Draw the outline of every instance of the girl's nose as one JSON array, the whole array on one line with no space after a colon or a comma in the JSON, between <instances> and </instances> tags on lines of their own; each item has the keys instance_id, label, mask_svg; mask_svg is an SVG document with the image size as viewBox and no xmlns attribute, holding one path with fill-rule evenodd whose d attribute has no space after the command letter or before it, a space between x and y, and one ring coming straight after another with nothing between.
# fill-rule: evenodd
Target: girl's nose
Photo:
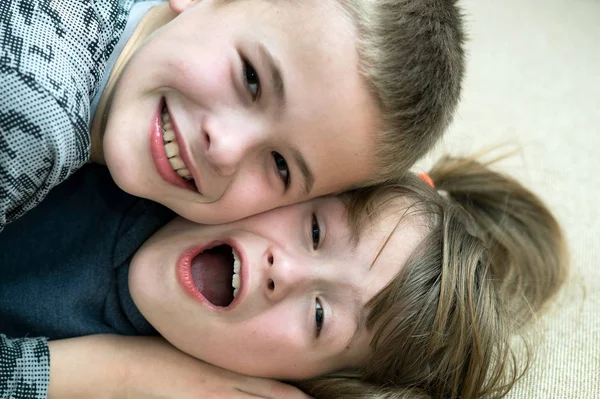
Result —
<instances>
[{"instance_id":1,"label":"girl's nose","mask_svg":"<svg viewBox=\"0 0 600 399\"><path fill-rule=\"evenodd\" d=\"M267 251L265 256L267 265L267 271L265 275L265 289L267 297L273 301L278 301L295 291L299 291L308 287L313 279L309 259L300 259L300 255L294 255L273 247Z\"/></svg>"}]
</instances>

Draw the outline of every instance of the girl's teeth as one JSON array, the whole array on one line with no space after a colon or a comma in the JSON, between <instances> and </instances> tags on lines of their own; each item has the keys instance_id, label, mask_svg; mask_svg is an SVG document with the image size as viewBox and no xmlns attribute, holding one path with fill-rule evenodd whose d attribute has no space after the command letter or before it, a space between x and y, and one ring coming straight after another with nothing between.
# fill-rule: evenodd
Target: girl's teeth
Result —
<instances>
[{"instance_id":1,"label":"girl's teeth","mask_svg":"<svg viewBox=\"0 0 600 399\"><path fill-rule=\"evenodd\" d=\"M233 288L239 288L240 284L240 278L238 274L234 274L232 278L232 284Z\"/></svg>"},{"instance_id":2,"label":"girl's teeth","mask_svg":"<svg viewBox=\"0 0 600 399\"><path fill-rule=\"evenodd\" d=\"M236 297L240 288L241 284L240 276L239 273L241 268L241 264L239 258L239 257L235 250L232 249L232 252L234 260L233 267L232 286L234 289L233 296Z\"/></svg>"},{"instance_id":3,"label":"girl's teeth","mask_svg":"<svg viewBox=\"0 0 600 399\"><path fill-rule=\"evenodd\" d=\"M238 274L240 270L241 263L240 262L239 257L235 250L232 249L233 259L234 257L233 269L235 274Z\"/></svg>"}]
</instances>

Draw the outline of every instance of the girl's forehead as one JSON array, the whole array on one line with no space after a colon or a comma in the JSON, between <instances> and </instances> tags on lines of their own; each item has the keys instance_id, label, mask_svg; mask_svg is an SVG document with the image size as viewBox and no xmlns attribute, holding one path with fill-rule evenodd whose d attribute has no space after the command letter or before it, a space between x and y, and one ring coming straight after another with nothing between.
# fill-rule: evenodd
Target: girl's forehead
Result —
<instances>
[{"instance_id":1,"label":"girl's forehead","mask_svg":"<svg viewBox=\"0 0 600 399\"><path fill-rule=\"evenodd\" d=\"M384 204L379 214L374 217L370 227L361 231L359 250L368 257L373 277L378 278L383 278L386 282L384 286L396 277L423 239L426 233L425 223L423 223L423 215L414 209L406 199L398 197ZM368 299L373 298L382 287L380 287L374 291L367 294Z\"/></svg>"},{"instance_id":2,"label":"girl's forehead","mask_svg":"<svg viewBox=\"0 0 600 399\"><path fill-rule=\"evenodd\" d=\"M344 204L346 216L351 234L356 237L356 242L369 231L372 235L376 233L385 235L386 239L400 228L400 223L410 223L409 219L423 219L424 215L419 212L412 199L407 196L403 196L393 191L391 187L389 189L385 186L379 186L341 194L339 197L340 201ZM417 220L413 220L416 224Z\"/></svg>"},{"instance_id":3,"label":"girl's forehead","mask_svg":"<svg viewBox=\"0 0 600 399\"><path fill-rule=\"evenodd\" d=\"M419 227L419 217L405 216L407 208L396 204L386 209L370 226L361 232L361 238L357 245L357 254L351 261L360 263L360 267L369 269L358 283L356 300L353 306L355 313L361 315L357 318L357 327L345 351L340 354L340 361L355 365L363 364L371 355L370 344L375 330L366 328L366 323L370 309L369 302L391 283L395 280L417 247L422 241L425 231ZM352 302L346 297L345 304Z\"/></svg>"}]
</instances>

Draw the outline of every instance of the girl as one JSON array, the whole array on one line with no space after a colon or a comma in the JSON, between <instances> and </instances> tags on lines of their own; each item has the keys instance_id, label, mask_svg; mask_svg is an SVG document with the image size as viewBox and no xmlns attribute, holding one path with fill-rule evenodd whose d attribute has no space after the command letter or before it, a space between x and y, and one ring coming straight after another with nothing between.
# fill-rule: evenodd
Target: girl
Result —
<instances>
[{"instance_id":1,"label":"girl","mask_svg":"<svg viewBox=\"0 0 600 399\"><path fill-rule=\"evenodd\" d=\"M22 251L37 241L34 237L17 237L15 230L3 240L1 263L8 278L2 281L2 320L11 320L1 328L13 336L44 334L53 339L97 333L150 334L154 329L180 350L222 368L254 376L275 378L292 382L316 398L462 398L499 397L508 391L522 371L510 341L558 290L566 274L566 249L558 223L538 198L522 185L474 160L444 157L426 177L435 187L411 174L396 183L333 197L316 199L224 225L202 226L178 218L148 240L128 262L139 245L135 238L150 233L152 223L135 223L136 208L130 208L134 218L119 219L110 249L98 252L92 241L82 242L68 265L55 265L54 253L74 249L71 241L59 242L35 252ZM89 250L110 265L92 269L77 258ZM62 207L75 207L82 199L63 195ZM65 211L56 221L86 226L88 219L66 222ZM23 300L23 291L32 293L30 304ZM44 237L49 227L41 225L37 232ZM107 383L102 387L114 394L114 388ZM153 369L160 357L144 367ZM19 292L19 301L10 299Z\"/></svg>"}]
</instances>

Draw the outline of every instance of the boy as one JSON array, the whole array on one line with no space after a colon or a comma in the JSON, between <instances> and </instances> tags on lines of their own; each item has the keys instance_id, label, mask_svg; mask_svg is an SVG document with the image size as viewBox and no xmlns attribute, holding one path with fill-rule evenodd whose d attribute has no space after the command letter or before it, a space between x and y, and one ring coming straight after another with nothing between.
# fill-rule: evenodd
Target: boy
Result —
<instances>
[{"instance_id":1,"label":"boy","mask_svg":"<svg viewBox=\"0 0 600 399\"><path fill-rule=\"evenodd\" d=\"M198 0L142 1L84 1L32 2L4 1L0 6L0 88L0 230L40 202L48 192L87 161L106 163L117 185L129 193L157 201L192 221L207 223L225 222L310 198L398 177L434 143L450 120L458 99L464 66L461 20L453 0L416 1L312 0L297 2Z\"/></svg>"}]
</instances>

